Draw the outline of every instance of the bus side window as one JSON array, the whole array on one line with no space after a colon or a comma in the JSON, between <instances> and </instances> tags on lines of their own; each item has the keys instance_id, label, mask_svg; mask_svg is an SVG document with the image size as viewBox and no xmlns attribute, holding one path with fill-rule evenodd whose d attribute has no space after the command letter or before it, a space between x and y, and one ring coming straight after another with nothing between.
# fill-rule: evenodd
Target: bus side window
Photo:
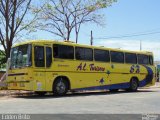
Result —
<instances>
[{"instance_id":1,"label":"bus side window","mask_svg":"<svg viewBox=\"0 0 160 120\"><path fill-rule=\"evenodd\" d=\"M134 53L125 53L125 62L131 64L137 64L137 55Z\"/></svg>"},{"instance_id":2,"label":"bus side window","mask_svg":"<svg viewBox=\"0 0 160 120\"><path fill-rule=\"evenodd\" d=\"M122 52L114 51L109 52L111 53L111 62L120 63L124 63L124 53Z\"/></svg>"},{"instance_id":3,"label":"bus side window","mask_svg":"<svg viewBox=\"0 0 160 120\"><path fill-rule=\"evenodd\" d=\"M58 46L57 45L53 45L53 54L54 58L57 58L58 56Z\"/></svg>"},{"instance_id":4,"label":"bus side window","mask_svg":"<svg viewBox=\"0 0 160 120\"><path fill-rule=\"evenodd\" d=\"M94 57L95 61L108 62L110 62L110 58L109 51L108 50L104 50L94 49Z\"/></svg>"},{"instance_id":5,"label":"bus side window","mask_svg":"<svg viewBox=\"0 0 160 120\"><path fill-rule=\"evenodd\" d=\"M149 56L141 54L138 54L138 63L141 64L145 64L145 65L149 64Z\"/></svg>"},{"instance_id":6,"label":"bus side window","mask_svg":"<svg viewBox=\"0 0 160 120\"><path fill-rule=\"evenodd\" d=\"M35 65L37 67L45 67L44 53L44 47L42 46L35 46L34 49L34 55L35 59L34 57Z\"/></svg>"},{"instance_id":7,"label":"bus side window","mask_svg":"<svg viewBox=\"0 0 160 120\"><path fill-rule=\"evenodd\" d=\"M46 67L50 67L52 62L52 51L51 47L46 47Z\"/></svg>"},{"instance_id":8,"label":"bus side window","mask_svg":"<svg viewBox=\"0 0 160 120\"><path fill-rule=\"evenodd\" d=\"M85 60L92 61L93 59L93 50L90 48L77 47L75 48L76 58L78 60Z\"/></svg>"},{"instance_id":9,"label":"bus side window","mask_svg":"<svg viewBox=\"0 0 160 120\"><path fill-rule=\"evenodd\" d=\"M153 65L153 57L151 56L149 56L149 61L150 65Z\"/></svg>"},{"instance_id":10,"label":"bus side window","mask_svg":"<svg viewBox=\"0 0 160 120\"><path fill-rule=\"evenodd\" d=\"M54 58L67 59L74 59L74 50L73 46L66 45L62 45L54 44L53 47L53 54Z\"/></svg>"}]
</instances>

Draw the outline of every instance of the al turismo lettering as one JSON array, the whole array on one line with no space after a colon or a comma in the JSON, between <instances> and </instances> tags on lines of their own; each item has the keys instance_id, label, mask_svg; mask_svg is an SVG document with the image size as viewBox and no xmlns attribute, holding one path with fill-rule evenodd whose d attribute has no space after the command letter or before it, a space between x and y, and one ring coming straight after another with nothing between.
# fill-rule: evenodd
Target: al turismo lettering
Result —
<instances>
[{"instance_id":1,"label":"al turismo lettering","mask_svg":"<svg viewBox=\"0 0 160 120\"><path fill-rule=\"evenodd\" d=\"M90 71L104 71L106 69L104 67L96 66L93 64L88 65L90 66Z\"/></svg>"},{"instance_id":2,"label":"al turismo lettering","mask_svg":"<svg viewBox=\"0 0 160 120\"><path fill-rule=\"evenodd\" d=\"M105 68L104 67L96 66L92 63L93 64L89 64L89 67L90 71L105 71ZM86 63L82 64L84 63L80 63L77 67L77 70L84 71L86 71L86 68L87 64Z\"/></svg>"},{"instance_id":3,"label":"al turismo lettering","mask_svg":"<svg viewBox=\"0 0 160 120\"><path fill-rule=\"evenodd\" d=\"M81 62L80 64L77 68L77 70L81 70L85 71L86 69L86 63L83 65Z\"/></svg>"}]
</instances>

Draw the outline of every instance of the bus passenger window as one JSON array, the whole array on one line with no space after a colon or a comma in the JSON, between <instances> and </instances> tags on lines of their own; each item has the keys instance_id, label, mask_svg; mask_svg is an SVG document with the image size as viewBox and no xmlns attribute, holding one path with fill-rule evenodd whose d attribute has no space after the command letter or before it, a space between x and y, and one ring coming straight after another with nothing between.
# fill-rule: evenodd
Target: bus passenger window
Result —
<instances>
[{"instance_id":1,"label":"bus passenger window","mask_svg":"<svg viewBox=\"0 0 160 120\"><path fill-rule=\"evenodd\" d=\"M74 50L73 46L63 45L54 44L53 47L53 52L54 58L68 59L74 59Z\"/></svg>"},{"instance_id":2,"label":"bus passenger window","mask_svg":"<svg viewBox=\"0 0 160 120\"><path fill-rule=\"evenodd\" d=\"M44 47L42 46L35 46L34 49L34 55L35 59L34 57L35 65L37 67L45 67L44 54Z\"/></svg>"},{"instance_id":3,"label":"bus passenger window","mask_svg":"<svg viewBox=\"0 0 160 120\"><path fill-rule=\"evenodd\" d=\"M150 55L149 57L149 61L150 65L153 65L153 56Z\"/></svg>"},{"instance_id":4,"label":"bus passenger window","mask_svg":"<svg viewBox=\"0 0 160 120\"><path fill-rule=\"evenodd\" d=\"M53 54L56 59L58 56L58 46L54 45L53 50Z\"/></svg>"},{"instance_id":5,"label":"bus passenger window","mask_svg":"<svg viewBox=\"0 0 160 120\"><path fill-rule=\"evenodd\" d=\"M141 64L149 64L149 56L140 54L138 56L138 63Z\"/></svg>"},{"instance_id":6,"label":"bus passenger window","mask_svg":"<svg viewBox=\"0 0 160 120\"><path fill-rule=\"evenodd\" d=\"M94 52L94 57L95 61L109 62L110 60L110 58L109 51L105 50L101 50L95 49Z\"/></svg>"},{"instance_id":7,"label":"bus passenger window","mask_svg":"<svg viewBox=\"0 0 160 120\"><path fill-rule=\"evenodd\" d=\"M128 63L133 64L137 64L137 55L133 53L125 53L125 62Z\"/></svg>"},{"instance_id":8,"label":"bus passenger window","mask_svg":"<svg viewBox=\"0 0 160 120\"><path fill-rule=\"evenodd\" d=\"M124 63L124 53L122 52L111 51L111 61L113 62L120 63Z\"/></svg>"},{"instance_id":9,"label":"bus passenger window","mask_svg":"<svg viewBox=\"0 0 160 120\"><path fill-rule=\"evenodd\" d=\"M50 67L52 62L52 49L50 47L46 47L46 67Z\"/></svg>"},{"instance_id":10,"label":"bus passenger window","mask_svg":"<svg viewBox=\"0 0 160 120\"><path fill-rule=\"evenodd\" d=\"M76 59L79 60L87 60L92 61L93 59L93 50L89 48L76 47L75 52L76 50L75 54L76 52Z\"/></svg>"}]
</instances>

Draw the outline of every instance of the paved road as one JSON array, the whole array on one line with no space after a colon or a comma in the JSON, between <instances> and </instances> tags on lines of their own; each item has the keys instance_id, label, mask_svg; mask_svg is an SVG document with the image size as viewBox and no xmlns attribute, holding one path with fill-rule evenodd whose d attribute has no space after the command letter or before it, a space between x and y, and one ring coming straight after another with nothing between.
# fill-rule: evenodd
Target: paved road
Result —
<instances>
[{"instance_id":1,"label":"paved road","mask_svg":"<svg viewBox=\"0 0 160 120\"><path fill-rule=\"evenodd\" d=\"M65 97L57 97L50 95L48 95L44 97L40 97L35 95L25 96L0 97L0 113L23 113L27 114L32 113L37 114L35 113L48 114L54 114L58 113L63 114L108 114L112 113L117 114L140 114L149 113L160 114L160 88L153 88L151 89L140 89L138 92L132 93L121 91L117 93L103 92L79 93L63 96Z\"/></svg>"}]
</instances>

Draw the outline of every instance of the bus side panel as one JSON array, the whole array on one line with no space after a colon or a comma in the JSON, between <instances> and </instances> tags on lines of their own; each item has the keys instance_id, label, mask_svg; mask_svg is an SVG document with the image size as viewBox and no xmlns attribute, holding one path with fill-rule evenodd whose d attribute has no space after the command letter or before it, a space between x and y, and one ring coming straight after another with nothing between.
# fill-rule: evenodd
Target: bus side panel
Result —
<instances>
[{"instance_id":1,"label":"bus side panel","mask_svg":"<svg viewBox=\"0 0 160 120\"><path fill-rule=\"evenodd\" d=\"M140 73L139 86L142 87L147 86L151 86L155 84L155 67L153 66L141 65Z\"/></svg>"},{"instance_id":2,"label":"bus side panel","mask_svg":"<svg viewBox=\"0 0 160 120\"><path fill-rule=\"evenodd\" d=\"M49 72L46 71L46 91L52 91L52 86L54 81L56 77L61 76L65 76L70 79L71 89L76 89L91 88L86 90L97 89L112 89L129 88L131 78L134 77L135 77L140 81L144 80L145 79L147 74L148 74L147 70L144 66L135 64L120 64L116 63L112 64L108 63L94 62L77 61L71 60L72 61L66 60L57 60L59 61L54 61L54 62ZM105 69L103 70L105 71L98 71L96 68L97 66ZM91 64L92 66L94 68L91 68Z\"/></svg>"},{"instance_id":3,"label":"bus side panel","mask_svg":"<svg viewBox=\"0 0 160 120\"><path fill-rule=\"evenodd\" d=\"M33 90L36 91L46 91L46 76L45 69L35 69L34 74L33 72L34 76L34 81Z\"/></svg>"},{"instance_id":4,"label":"bus side panel","mask_svg":"<svg viewBox=\"0 0 160 120\"><path fill-rule=\"evenodd\" d=\"M46 72L46 77L47 75L46 82L46 89L47 91L51 91L53 83L56 77L61 76L65 76L70 79L71 89L82 88L96 86L110 85L109 76L107 73L107 72L110 68L109 69L110 64L102 63L89 62L77 61L69 61L59 60L54 62L52 66L52 71L50 72Z\"/></svg>"},{"instance_id":5,"label":"bus side panel","mask_svg":"<svg viewBox=\"0 0 160 120\"><path fill-rule=\"evenodd\" d=\"M128 81L130 78L129 79L127 75L128 75L127 67L122 64L115 63L111 65L111 68L110 72L111 70L110 79L111 84L110 89L114 89L127 88L129 87Z\"/></svg>"}]
</instances>

